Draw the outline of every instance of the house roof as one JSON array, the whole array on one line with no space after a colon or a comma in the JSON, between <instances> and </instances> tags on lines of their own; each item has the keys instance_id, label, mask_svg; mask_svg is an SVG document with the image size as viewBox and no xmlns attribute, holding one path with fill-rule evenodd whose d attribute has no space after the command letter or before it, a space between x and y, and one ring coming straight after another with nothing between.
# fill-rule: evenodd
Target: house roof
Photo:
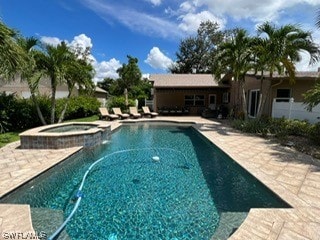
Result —
<instances>
[{"instance_id":1,"label":"house roof","mask_svg":"<svg viewBox=\"0 0 320 240\"><path fill-rule=\"evenodd\" d=\"M95 86L95 92L103 93L107 93L108 92L103 89L97 86Z\"/></svg>"},{"instance_id":2,"label":"house roof","mask_svg":"<svg viewBox=\"0 0 320 240\"><path fill-rule=\"evenodd\" d=\"M228 87L227 85L220 83L215 79L213 75L209 74L153 74L152 76L151 74L149 80L155 83L152 85L156 88L192 88L213 87Z\"/></svg>"},{"instance_id":3,"label":"house roof","mask_svg":"<svg viewBox=\"0 0 320 240\"><path fill-rule=\"evenodd\" d=\"M295 74L295 78L319 78L320 74L320 72L316 71L296 71ZM288 75L282 74L280 75L276 72L273 73L273 78L288 78ZM266 72L265 71L264 76L268 78L270 73ZM250 73L247 75L254 75L253 73L251 74ZM255 75L260 76L262 74L257 74Z\"/></svg>"}]
</instances>

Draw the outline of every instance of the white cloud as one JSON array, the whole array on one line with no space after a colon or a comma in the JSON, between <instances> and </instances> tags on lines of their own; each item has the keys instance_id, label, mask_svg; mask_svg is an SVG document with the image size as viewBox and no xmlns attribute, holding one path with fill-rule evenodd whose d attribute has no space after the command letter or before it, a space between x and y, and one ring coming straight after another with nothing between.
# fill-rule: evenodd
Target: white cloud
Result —
<instances>
[{"instance_id":1,"label":"white cloud","mask_svg":"<svg viewBox=\"0 0 320 240\"><path fill-rule=\"evenodd\" d=\"M186 1L184 2L181 4L180 3L180 8L179 10L183 12L194 12L196 10L196 6L195 6L194 2Z\"/></svg>"},{"instance_id":2,"label":"white cloud","mask_svg":"<svg viewBox=\"0 0 320 240\"><path fill-rule=\"evenodd\" d=\"M310 60L310 56L309 53L305 52L306 51L302 51L301 50L300 55L302 58L302 60L295 65L297 71L318 71L318 69L320 66L320 62L316 63L312 65L309 64ZM315 34L313 34L313 40L316 44L320 45L320 33L319 31L315 31Z\"/></svg>"},{"instance_id":3,"label":"white cloud","mask_svg":"<svg viewBox=\"0 0 320 240\"><path fill-rule=\"evenodd\" d=\"M142 76L143 79L149 79L150 78L150 74L148 73L143 73Z\"/></svg>"},{"instance_id":4,"label":"white cloud","mask_svg":"<svg viewBox=\"0 0 320 240\"><path fill-rule=\"evenodd\" d=\"M80 34L80 35L74 37L74 39L72 41L69 45L72 47L81 47L82 49L86 49L87 47L92 48L93 45L90 37L89 37L84 34Z\"/></svg>"},{"instance_id":5,"label":"white cloud","mask_svg":"<svg viewBox=\"0 0 320 240\"><path fill-rule=\"evenodd\" d=\"M103 19L110 24L110 19L115 19L133 31L142 33L146 35L159 37L166 38L179 38L183 37L183 32L177 30L177 24L169 20L139 11L124 5L113 3L111 4L101 0L85 0L85 6L91 9Z\"/></svg>"},{"instance_id":6,"label":"white cloud","mask_svg":"<svg viewBox=\"0 0 320 240\"><path fill-rule=\"evenodd\" d=\"M221 27L219 28L224 28L225 24L225 20L217 17L208 11L203 11L199 13L188 13L184 15L180 16L181 20L181 23L179 24L179 28L188 33L195 33L199 27L201 22L204 22L209 20L213 22L217 22L217 24Z\"/></svg>"},{"instance_id":7,"label":"white cloud","mask_svg":"<svg viewBox=\"0 0 320 240\"><path fill-rule=\"evenodd\" d=\"M148 0L146 1L150 2L155 6L159 6L160 4L161 6L162 0Z\"/></svg>"},{"instance_id":8,"label":"white cloud","mask_svg":"<svg viewBox=\"0 0 320 240\"><path fill-rule=\"evenodd\" d=\"M122 66L122 65L119 60L117 60L114 58L113 58L108 61L104 61L100 62L95 61L94 64L93 64L96 71L96 74L94 78L94 82L98 82L103 80L103 79L107 77L115 79L117 79L119 76L116 70Z\"/></svg>"},{"instance_id":9,"label":"white cloud","mask_svg":"<svg viewBox=\"0 0 320 240\"><path fill-rule=\"evenodd\" d=\"M319 66L319 63L318 63L311 65L309 63L310 59L310 55L306 52L300 52L300 54L302 58L302 60L295 65L296 69L296 71L317 71Z\"/></svg>"},{"instance_id":10,"label":"white cloud","mask_svg":"<svg viewBox=\"0 0 320 240\"><path fill-rule=\"evenodd\" d=\"M280 14L285 10L295 6L299 4L309 4L313 6L320 4L320 0L265 0L263 2L255 0L219 0L215 1L209 0L198 0L199 6L204 6L208 7L208 10L215 14L219 16L226 14L236 19L250 19L256 22L267 21L265 20L273 21L277 20Z\"/></svg>"},{"instance_id":11,"label":"white cloud","mask_svg":"<svg viewBox=\"0 0 320 240\"><path fill-rule=\"evenodd\" d=\"M146 60L144 62L148 64L152 67L156 69L167 70L173 63L173 61L168 57L164 54L162 53L158 47L153 47L150 51L148 55Z\"/></svg>"},{"instance_id":12,"label":"white cloud","mask_svg":"<svg viewBox=\"0 0 320 240\"><path fill-rule=\"evenodd\" d=\"M116 72L117 69L122 66L120 62L114 58L113 58L108 61L106 61L98 62L92 54L87 57L91 60L91 61L96 73L93 80L96 82L101 81L106 77L114 78L115 79L119 77L117 73ZM69 46L72 48L76 48L81 49L82 54L86 49L86 48L90 48L90 50L93 46L91 38L85 35L85 34L81 34L79 35L74 37L70 44L68 41L64 40L67 44ZM55 46L62 42L63 41L56 37L50 37L45 36L41 37L41 42Z\"/></svg>"},{"instance_id":13,"label":"white cloud","mask_svg":"<svg viewBox=\"0 0 320 240\"><path fill-rule=\"evenodd\" d=\"M41 42L46 44L56 46L62 42L62 40L56 37L54 37L42 36L40 39Z\"/></svg>"}]
</instances>

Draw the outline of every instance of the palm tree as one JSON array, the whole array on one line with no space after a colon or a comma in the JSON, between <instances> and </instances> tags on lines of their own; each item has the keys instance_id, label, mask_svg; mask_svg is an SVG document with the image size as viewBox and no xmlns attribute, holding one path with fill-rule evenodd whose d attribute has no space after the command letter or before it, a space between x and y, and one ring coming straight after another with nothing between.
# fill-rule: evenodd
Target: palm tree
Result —
<instances>
[{"instance_id":1,"label":"palm tree","mask_svg":"<svg viewBox=\"0 0 320 240\"><path fill-rule=\"evenodd\" d=\"M2 22L0 20L0 76L1 76L7 79L13 77L15 73L17 73L19 68L24 64L23 57L22 59L23 54L16 42L16 37L18 36L17 32L13 30L8 27Z\"/></svg>"},{"instance_id":2,"label":"palm tree","mask_svg":"<svg viewBox=\"0 0 320 240\"><path fill-rule=\"evenodd\" d=\"M56 93L57 85L63 82L65 78L69 62L73 60L73 54L64 42L60 42L62 43L56 46L49 45L45 45L45 52L39 52L36 56L37 64L38 68L43 70L45 75L49 77L51 84L51 113L50 120L53 124L55 120L56 102Z\"/></svg>"},{"instance_id":3,"label":"palm tree","mask_svg":"<svg viewBox=\"0 0 320 240\"><path fill-rule=\"evenodd\" d=\"M34 49L39 45L38 39L34 38L35 37L26 38L20 37L17 41L18 44L23 51L26 62L25 63L21 69L21 79L26 81L28 85L31 94L31 98L33 102L35 105L37 112L42 124L46 126L46 122L44 118L38 103L36 95L37 95L39 82L42 76L42 72L37 69L35 58L35 54L36 54L38 50Z\"/></svg>"},{"instance_id":4,"label":"palm tree","mask_svg":"<svg viewBox=\"0 0 320 240\"><path fill-rule=\"evenodd\" d=\"M276 71L280 75L284 73L288 75L290 83L294 83L295 77L295 63L301 60L300 51L308 52L310 56L310 65L319 60L319 50L317 45L312 40L311 33L304 31L298 26L290 24L277 28L269 22L266 22L258 27L258 35L260 40L256 42L254 49L259 64L257 69L261 70L265 70L269 72L269 77L272 82L273 75ZM261 106L258 112L258 117L260 117L262 113L262 109L267 99L267 94L266 94L260 98L261 104L258 104ZM260 89L260 93L262 93L262 89ZM266 92L269 93L270 89Z\"/></svg>"},{"instance_id":5,"label":"palm tree","mask_svg":"<svg viewBox=\"0 0 320 240\"><path fill-rule=\"evenodd\" d=\"M242 99L242 111L246 120L247 116L247 111L245 91L244 89L245 85L245 76L248 71L252 68L252 61L251 44L252 40L248 35L247 31L243 29L235 29L228 39L222 43L218 47L218 53L213 66L213 72L215 76L219 76L223 73L228 73L232 75L235 82L239 83Z\"/></svg>"},{"instance_id":6,"label":"palm tree","mask_svg":"<svg viewBox=\"0 0 320 240\"><path fill-rule=\"evenodd\" d=\"M80 59L78 59L76 55L75 53L73 59L70 59L69 63L66 67L66 72L64 81L68 87L68 93L67 100L61 113L59 118L58 123L61 123L63 121L65 113L67 109L69 101L71 97L73 90L77 84L79 88L79 89L83 89L87 92L92 92L94 89L94 84L92 80L94 74L94 70L92 65L86 60Z\"/></svg>"}]
</instances>

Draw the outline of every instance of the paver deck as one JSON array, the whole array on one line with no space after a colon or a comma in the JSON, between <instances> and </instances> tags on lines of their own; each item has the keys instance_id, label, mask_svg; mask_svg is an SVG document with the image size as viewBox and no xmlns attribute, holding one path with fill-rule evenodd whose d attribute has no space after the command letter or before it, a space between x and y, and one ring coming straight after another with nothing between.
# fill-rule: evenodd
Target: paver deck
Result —
<instances>
[{"instance_id":1,"label":"paver deck","mask_svg":"<svg viewBox=\"0 0 320 240\"><path fill-rule=\"evenodd\" d=\"M217 122L197 117L158 117L150 120L163 120L187 122L196 122L195 128L269 188L293 207L288 209L251 209L245 221L229 239L320 239L320 161L289 148L280 146L267 140L254 136L240 133ZM0 197L25 181L37 175L49 167L64 159L71 154L79 150L79 148L52 150L20 150L18 141L0 149ZM8 224L12 213L5 215L1 210L4 206L0 204L0 233L12 231L12 225ZM23 217L19 217L19 227L15 225L15 232L30 230L32 226L27 213L25 222ZM120 125L119 121L115 121L111 123L112 130ZM14 209L13 205L6 205L5 209ZM22 207L24 213L28 212L28 208ZM4 237L1 233L0 239Z\"/></svg>"}]
</instances>

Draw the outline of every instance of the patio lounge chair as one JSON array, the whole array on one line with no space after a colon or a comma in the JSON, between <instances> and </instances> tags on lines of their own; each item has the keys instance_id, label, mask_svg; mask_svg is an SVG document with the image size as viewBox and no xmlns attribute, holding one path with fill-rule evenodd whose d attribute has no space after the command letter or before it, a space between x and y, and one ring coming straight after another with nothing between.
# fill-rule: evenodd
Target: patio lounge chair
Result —
<instances>
[{"instance_id":1,"label":"patio lounge chair","mask_svg":"<svg viewBox=\"0 0 320 240\"><path fill-rule=\"evenodd\" d=\"M101 119L105 119L114 120L119 118L119 116L114 114L109 114L108 109L104 107L100 107L102 108L99 108L100 113L100 117Z\"/></svg>"},{"instance_id":2,"label":"patio lounge chair","mask_svg":"<svg viewBox=\"0 0 320 240\"><path fill-rule=\"evenodd\" d=\"M151 112L148 106L146 106L142 107L142 108L144 115L152 117L154 117L158 116L158 113L154 112Z\"/></svg>"},{"instance_id":3,"label":"patio lounge chair","mask_svg":"<svg viewBox=\"0 0 320 240\"><path fill-rule=\"evenodd\" d=\"M114 113L114 114L118 115L121 119L125 119L130 117L130 115L129 114L123 113L122 112L120 108L112 108L112 109Z\"/></svg>"},{"instance_id":4,"label":"patio lounge chair","mask_svg":"<svg viewBox=\"0 0 320 240\"><path fill-rule=\"evenodd\" d=\"M131 116L134 118L140 118L141 116L140 112L139 114L137 108L135 107L129 107L129 111Z\"/></svg>"}]
</instances>

